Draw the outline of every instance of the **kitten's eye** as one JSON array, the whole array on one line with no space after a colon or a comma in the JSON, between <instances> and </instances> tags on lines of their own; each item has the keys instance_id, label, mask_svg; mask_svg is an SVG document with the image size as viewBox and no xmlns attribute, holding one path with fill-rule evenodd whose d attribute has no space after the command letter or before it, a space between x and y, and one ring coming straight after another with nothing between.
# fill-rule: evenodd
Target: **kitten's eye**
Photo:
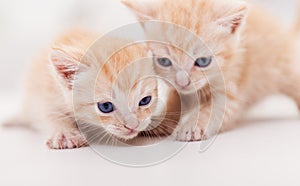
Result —
<instances>
[{"instance_id":1,"label":"kitten's eye","mask_svg":"<svg viewBox=\"0 0 300 186\"><path fill-rule=\"evenodd\" d=\"M107 102L105 103L98 103L98 107L100 111L106 114L109 113L113 112L115 109L114 110L114 106L111 102Z\"/></svg>"},{"instance_id":2,"label":"kitten's eye","mask_svg":"<svg viewBox=\"0 0 300 186\"><path fill-rule=\"evenodd\" d=\"M144 106L148 105L151 101L152 97L150 96L148 96L144 98L139 102L139 106Z\"/></svg>"},{"instance_id":3,"label":"kitten's eye","mask_svg":"<svg viewBox=\"0 0 300 186\"><path fill-rule=\"evenodd\" d=\"M201 57L203 58L198 58L195 62L195 66L202 68L205 68L209 66L212 62L212 57L206 57L208 58L205 57Z\"/></svg>"},{"instance_id":4,"label":"kitten's eye","mask_svg":"<svg viewBox=\"0 0 300 186\"><path fill-rule=\"evenodd\" d=\"M170 59L166 58L158 58L157 60L160 65L164 67L168 67L172 66L172 63Z\"/></svg>"}]
</instances>

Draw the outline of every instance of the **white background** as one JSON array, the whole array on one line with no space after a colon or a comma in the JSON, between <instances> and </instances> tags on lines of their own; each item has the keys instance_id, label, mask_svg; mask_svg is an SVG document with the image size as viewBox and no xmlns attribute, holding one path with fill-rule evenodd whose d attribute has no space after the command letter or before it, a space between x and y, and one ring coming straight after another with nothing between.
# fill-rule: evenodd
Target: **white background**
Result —
<instances>
[{"instance_id":1,"label":"white background","mask_svg":"<svg viewBox=\"0 0 300 186\"><path fill-rule=\"evenodd\" d=\"M189 144L183 151L167 162L153 167L137 169L122 167L108 162L97 155L89 148L65 151L50 151L44 147L45 137L29 131L0 129L0 185L118 185L231 185L299 185L300 149L300 124L297 119L297 111L294 104L288 99L275 97L266 101L252 111L248 119L241 128L220 135L208 151L198 154L199 143ZM22 77L26 64L58 34L71 27L84 27L105 32L122 25L135 21L134 17L116 0L50 0L46 1L30 0L12 0L8 1L0 0L0 121L16 112L21 104L19 93ZM261 0L277 17L285 26L289 26L293 21L295 10L295 2L291 0L282 1L278 0ZM263 116L264 120L257 120Z\"/></svg>"}]
</instances>

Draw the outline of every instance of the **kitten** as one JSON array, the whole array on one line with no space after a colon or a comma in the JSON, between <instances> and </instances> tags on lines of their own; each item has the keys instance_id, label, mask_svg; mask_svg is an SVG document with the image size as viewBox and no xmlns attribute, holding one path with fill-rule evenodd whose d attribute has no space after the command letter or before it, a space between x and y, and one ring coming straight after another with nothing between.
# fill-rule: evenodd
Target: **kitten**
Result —
<instances>
[{"instance_id":1,"label":"kitten","mask_svg":"<svg viewBox=\"0 0 300 186\"><path fill-rule=\"evenodd\" d=\"M300 107L300 72L299 63L300 55L297 51L297 33L293 29L284 27L271 15L266 11L255 5L251 5L241 1L225 0L172 0L150 1L123 0L122 2L136 14L142 25L148 38L159 38L168 43L179 43L179 48L165 45L158 45L150 46L156 58L155 67L157 73L171 80L182 94L187 94L197 91L201 100L200 116L196 127L184 115L176 134L177 139L185 141L203 140L216 134L220 127L221 122L223 131L233 126L241 116L249 107L271 94L282 93L294 99ZM178 31L178 27L169 27L162 24L155 27L151 20L167 22L187 29L200 38L204 43L199 42L199 39L190 38ZM224 77L224 81L217 77L221 73ZM225 111L220 105L226 104ZM212 116L216 111L218 118ZM192 55L190 58L183 51Z\"/></svg>"},{"instance_id":2,"label":"kitten","mask_svg":"<svg viewBox=\"0 0 300 186\"><path fill-rule=\"evenodd\" d=\"M147 58L148 54L146 47L141 44L135 44L125 40L106 36L97 41L99 35L83 31L75 30L64 35L56 41L53 47L38 60L33 61L29 69L27 84L27 92L26 101L22 115L18 120L18 123L37 123L41 125L48 123L50 128L54 129L53 135L47 142L48 147L52 149L59 149L78 148L88 145L88 139L81 132L87 129L104 129L104 132L123 140L128 140L136 137L140 132L145 130L151 126L152 117L157 113L161 113L163 108L158 102L158 96L159 82L153 75L153 64L151 59ZM161 133L167 133L160 128L156 126ZM125 44L131 44L124 48Z\"/></svg>"}]
</instances>

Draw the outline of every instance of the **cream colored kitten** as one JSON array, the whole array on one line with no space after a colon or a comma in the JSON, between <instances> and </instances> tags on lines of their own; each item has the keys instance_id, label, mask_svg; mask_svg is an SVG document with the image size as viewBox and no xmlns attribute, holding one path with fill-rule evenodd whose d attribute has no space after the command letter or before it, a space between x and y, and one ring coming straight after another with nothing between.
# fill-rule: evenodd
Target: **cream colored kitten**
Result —
<instances>
[{"instance_id":1,"label":"cream colored kitten","mask_svg":"<svg viewBox=\"0 0 300 186\"><path fill-rule=\"evenodd\" d=\"M297 42L297 33L290 28L284 28L271 14L255 5L250 5L244 2L235 0L172 0L148 1L124 0L123 2L136 14L141 21L157 20L177 25L186 28L200 38L203 43L196 39L189 37L178 31L178 27L159 26L153 31L153 23L147 22L141 22L148 38L155 38L157 34L166 42L180 44L175 47L168 45L160 45L150 46L156 58L155 67L157 73L172 80L182 94L189 94L197 90L200 97L209 98L206 105L206 100L202 99L202 105L199 113L199 117L196 128L189 120L190 115L184 116L178 129L177 140L191 141L205 139L217 133L222 123L224 129L232 127L234 122L239 119L249 107L271 94L281 93L291 97L300 105L300 89L299 46ZM227 107L223 114L223 103ZM220 73L224 77L224 81L219 77ZM218 117L209 117L215 113ZM187 56L187 52L193 56Z\"/></svg>"},{"instance_id":2,"label":"cream colored kitten","mask_svg":"<svg viewBox=\"0 0 300 186\"><path fill-rule=\"evenodd\" d=\"M148 52L146 48L140 44L133 44L123 39L108 37L104 37L97 41L99 35L82 31L75 30L64 35L56 41L53 47L38 60L33 61L30 67L27 82L27 92L26 103L17 124L26 123L35 123L45 126L47 123L50 129L54 129L53 135L47 142L48 148L57 149L75 148L88 145L87 139L81 132L89 132L94 129L104 129L104 133L97 135L102 136L106 133L123 140L128 140L137 136L141 131L150 130L158 130L155 133L165 134L170 132L164 129L174 128L174 126L151 126L152 118L157 113L156 117L160 118L161 106L158 102L158 81L153 75L153 64L151 59L147 58ZM131 44L124 48L125 44Z\"/></svg>"}]
</instances>

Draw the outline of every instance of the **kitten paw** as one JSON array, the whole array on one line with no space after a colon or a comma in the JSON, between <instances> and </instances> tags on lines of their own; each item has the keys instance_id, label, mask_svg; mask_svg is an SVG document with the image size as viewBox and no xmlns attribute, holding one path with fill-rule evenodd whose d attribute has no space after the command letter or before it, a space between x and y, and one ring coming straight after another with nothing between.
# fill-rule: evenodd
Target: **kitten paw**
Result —
<instances>
[{"instance_id":1,"label":"kitten paw","mask_svg":"<svg viewBox=\"0 0 300 186\"><path fill-rule=\"evenodd\" d=\"M189 142L197 141L206 140L207 138L204 131L205 131L205 129L198 126L190 125L183 125L185 126L181 126L175 133L177 142L178 141Z\"/></svg>"},{"instance_id":2,"label":"kitten paw","mask_svg":"<svg viewBox=\"0 0 300 186\"><path fill-rule=\"evenodd\" d=\"M46 144L51 149L71 149L84 147L89 145L85 137L78 131L68 131L66 132L60 132L56 133L53 137L48 140Z\"/></svg>"}]
</instances>

